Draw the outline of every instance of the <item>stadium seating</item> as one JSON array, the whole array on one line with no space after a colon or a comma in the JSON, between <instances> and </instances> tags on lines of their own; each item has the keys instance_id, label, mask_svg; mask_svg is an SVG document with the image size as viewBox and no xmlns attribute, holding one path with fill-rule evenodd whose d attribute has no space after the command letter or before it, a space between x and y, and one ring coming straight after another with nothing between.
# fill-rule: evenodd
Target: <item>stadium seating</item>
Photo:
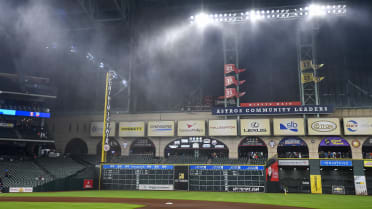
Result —
<instances>
[{"instance_id":1,"label":"stadium seating","mask_svg":"<svg viewBox=\"0 0 372 209\"><path fill-rule=\"evenodd\" d=\"M49 175L41 169L33 162L28 160L21 161L16 160L12 162L8 161L0 161L0 169L1 173L0 176L3 180L4 186L7 187L11 186L12 187L34 187L48 182L54 179ZM10 177L5 177L5 170L8 170Z\"/></svg>"},{"instance_id":2,"label":"stadium seating","mask_svg":"<svg viewBox=\"0 0 372 209\"><path fill-rule=\"evenodd\" d=\"M57 178L63 178L77 173L85 168L82 164L78 163L70 158L66 158L60 157L62 158L41 158L36 161L38 165L46 170Z\"/></svg>"}]
</instances>

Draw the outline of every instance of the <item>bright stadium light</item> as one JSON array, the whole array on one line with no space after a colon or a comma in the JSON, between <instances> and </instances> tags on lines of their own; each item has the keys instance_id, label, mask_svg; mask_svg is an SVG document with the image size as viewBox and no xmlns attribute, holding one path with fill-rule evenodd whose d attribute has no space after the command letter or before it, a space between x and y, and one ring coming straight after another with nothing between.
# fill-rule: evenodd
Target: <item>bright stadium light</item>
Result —
<instances>
[{"instance_id":1,"label":"bright stadium light","mask_svg":"<svg viewBox=\"0 0 372 209\"><path fill-rule=\"evenodd\" d=\"M221 23L228 23L245 22L249 21L254 22L261 19L295 19L308 17L309 18L316 17L337 16L341 16L346 14L347 5L343 4L328 5L324 4L310 4L312 5L295 6L291 6L276 8L252 8L248 10L240 10L231 12L227 11L219 13L210 14L202 13L190 17L190 22L196 24L200 27L204 27L209 24L218 22Z\"/></svg>"},{"instance_id":2,"label":"bright stadium light","mask_svg":"<svg viewBox=\"0 0 372 209\"><path fill-rule=\"evenodd\" d=\"M308 9L309 13L309 16L312 17L321 17L326 15L326 12L325 7L319 6L321 5L313 4L311 5L310 5Z\"/></svg>"},{"instance_id":3,"label":"bright stadium light","mask_svg":"<svg viewBox=\"0 0 372 209\"><path fill-rule=\"evenodd\" d=\"M197 26L203 28L209 24L212 23L212 18L208 15L205 13L199 13L199 14L195 16L194 20ZM223 15L226 16L227 16L227 14Z\"/></svg>"}]
</instances>

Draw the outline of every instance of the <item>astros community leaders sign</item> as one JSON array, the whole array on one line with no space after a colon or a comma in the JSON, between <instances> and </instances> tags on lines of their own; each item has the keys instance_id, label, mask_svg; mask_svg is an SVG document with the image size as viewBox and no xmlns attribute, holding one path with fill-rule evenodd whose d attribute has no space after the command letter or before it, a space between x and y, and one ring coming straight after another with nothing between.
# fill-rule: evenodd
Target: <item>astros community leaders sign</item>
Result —
<instances>
[{"instance_id":1,"label":"astros community leaders sign","mask_svg":"<svg viewBox=\"0 0 372 209\"><path fill-rule=\"evenodd\" d=\"M329 114L333 112L333 106L325 105L307 105L305 106L292 106L270 107L231 107L223 108L225 107L217 108L213 108L212 110L212 114L215 115L270 115L293 114Z\"/></svg>"}]
</instances>

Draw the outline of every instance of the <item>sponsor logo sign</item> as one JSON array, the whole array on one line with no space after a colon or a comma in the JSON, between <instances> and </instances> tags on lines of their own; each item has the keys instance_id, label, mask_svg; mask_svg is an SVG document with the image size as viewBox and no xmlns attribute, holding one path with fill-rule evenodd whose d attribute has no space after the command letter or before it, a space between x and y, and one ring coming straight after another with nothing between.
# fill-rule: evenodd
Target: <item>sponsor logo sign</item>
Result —
<instances>
[{"instance_id":1,"label":"sponsor logo sign","mask_svg":"<svg viewBox=\"0 0 372 209\"><path fill-rule=\"evenodd\" d=\"M120 122L119 125L119 136L122 137L143 137L145 134L145 123L140 121L138 122Z\"/></svg>"},{"instance_id":2,"label":"sponsor logo sign","mask_svg":"<svg viewBox=\"0 0 372 209\"><path fill-rule=\"evenodd\" d=\"M264 102L246 103L240 103L240 106L243 107L265 107L282 106L301 106L301 101L291 101L287 102Z\"/></svg>"},{"instance_id":3,"label":"sponsor logo sign","mask_svg":"<svg viewBox=\"0 0 372 209\"><path fill-rule=\"evenodd\" d=\"M365 176L354 176L355 187L355 191L356 195L368 195L367 191L366 180Z\"/></svg>"},{"instance_id":4,"label":"sponsor logo sign","mask_svg":"<svg viewBox=\"0 0 372 209\"><path fill-rule=\"evenodd\" d=\"M267 136L271 134L270 121L269 119L242 119L240 120L241 130L241 135L244 136Z\"/></svg>"},{"instance_id":5,"label":"sponsor logo sign","mask_svg":"<svg viewBox=\"0 0 372 209\"><path fill-rule=\"evenodd\" d=\"M86 189L92 189L93 187L93 179L84 179L84 181L83 188Z\"/></svg>"},{"instance_id":6,"label":"sponsor logo sign","mask_svg":"<svg viewBox=\"0 0 372 209\"><path fill-rule=\"evenodd\" d=\"M305 134L304 129L304 119L302 118L278 118L273 120L274 130L274 135L282 136L285 135L303 135Z\"/></svg>"},{"instance_id":7,"label":"sponsor logo sign","mask_svg":"<svg viewBox=\"0 0 372 209\"><path fill-rule=\"evenodd\" d=\"M215 115L277 115L300 114L329 114L333 112L333 107L331 106L319 105L308 105L306 106L290 106L268 107L229 107L225 108L223 107L213 108L212 110L212 114Z\"/></svg>"},{"instance_id":8,"label":"sponsor logo sign","mask_svg":"<svg viewBox=\"0 0 372 209\"><path fill-rule=\"evenodd\" d=\"M364 160L364 167L372 167L372 160Z\"/></svg>"},{"instance_id":9,"label":"sponsor logo sign","mask_svg":"<svg viewBox=\"0 0 372 209\"><path fill-rule=\"evenodd\" d=\"M5 128L13 128L14 126L14 124L12 123L0 123L0 127Z\"/></svg>"},{"instance_id":10,"label":"sponsor logo sign","mask_svg":"<svg viewBox=\"0 0 372 209\"><path fill-rule=\"evenodd\" d=\"M178 121L178 136L205 136L205 121L203 120L188 120L184 121Z\"/></svg>"},{"instance_id":11,"label":"sponsor logo sign","mask_svg":"<svg viewBox=\"0 0 372 209\"><path fill-rule=\"evenodd\" d=\"M148 136L174 136L174 121L149 121L148 124Z\"/></svg>"},{"instance_id":12,"label":"sponsor logo sign","mask_svg":"<svg viewBox=\"0 0 372 209\"><path fill-rule=\"evenodd\" d=\"M343 119L344 123L344 134L347 135L371 135L372 133L372 118L345 118Z\"/></svg>"},{"instance_id":13,"label":"sponsor logo sign","mask_svg":"<svg viewBox=\"0 0 372 209\"><path fill-rule=\"evenodd\" d=\"M220 165L191 165L190 168L190 170L250 170L254 171L261 170L263 171L264 170L264 166L248 166L232 165L228 165L224 166Z\"/></svg>"},{"instance_id":14,"label":"sponsor logo sign","mask_svg":"<svg viewBox=\"0 0 372 209\"><path fill-rule=\"evenodd\" d=\"M27 192L33 192L33 187L10 187L9 190L10 193Z\"/></svg>"},{"instance_id":15,"label":"sponsor logo sign","mask_svg":"<svg viewBox=\"0 0 372 209\"><path fill-rule=\"evenodd\" d=\"M169 185L159 184L139 184L139 190L174 190L174 185L170 184Z\"/></svg>"},{"instance_id":16,"label":"sponsor logo sign","mask_svg":"<svg viewBox=\"0 0 372 209\"><path fill-rule=\"evenodd\" d=\"M322 194L322 190L321 175L310 175L311 189L311 193L314 194Z\"/></svg>"},{"instance_id":17,"label":"sponsor logo sign","mask_svg":"<svg viewBox=\"0 0 372 209\"><path fill-rule=\"evenodd\" d=\"M235 120L209 120L209 135L212 136L237 136L237 121Z\"/></svg>"},{"instance_id":18,"label":"sponsor logo sign","mask_svg":"<svg viewBox=\"0 0 372 209\"><path fill-rule=\"evenodd\" d=\"M328 137L324 138L321 142L319 146L349 146L349 143L344 139L340 137Z\"/></svg>"},{"instance_id":19,"label":"sponsor logo sign","mask_svg":"<svg viewBox=\"0 0 372 209\"><path fill-rule=\"evenodd\" d=\"M309 160L279 160L279 166L309 166Z\"/></svg>"},{"instance_id":20,"label":"sponsor logo sign","mask_svg":"<svg viewBox=\"0 0 372 209\"><path fill-rule=\"evenodd\" d=\"M308 121L308 131L309 135L339 135L341 134L340 127L340 122L338 118L309 118Z\"/></svg>"},{"instance_id":21,"label":"sponsor logo sign","mask_svg":"<svg viewBox=\"0 0 372 209\"><path fill-rule=\"evenodd\" d=\"M230 187L229 186L228 191L233 192L264 192L264 187L262 186L232 186L234 187Z\"/></svg>"},{"instance_id":22,"label":"sponsor logo sign","mask_svg":"<svg viewBox=\"0 0 372 209\"><path fill-rule=\"evenodd\" d=\"M320 160L320 166L352 166L352 161L350 160Z\"/></svg>"},{"instance_id":23,"label":"sponsor logo sign","mask_svg":"<svg viewBox=\"0 0 372 209\"><path fill-rule=\"evenodd\" d=\"M103 131L103 122L91 122L90 127L90 136L95 137L102 137ZM116 130L116 126L115 122L110 122L109 129L109 136L114 138Z\"/></svg>"}]
</instances>

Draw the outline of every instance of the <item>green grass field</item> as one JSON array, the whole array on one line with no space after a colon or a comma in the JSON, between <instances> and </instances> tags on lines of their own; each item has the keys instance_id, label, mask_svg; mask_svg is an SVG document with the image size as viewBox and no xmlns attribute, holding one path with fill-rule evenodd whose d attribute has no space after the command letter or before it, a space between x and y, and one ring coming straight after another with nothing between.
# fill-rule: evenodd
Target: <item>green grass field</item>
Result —
<instances>
[{"instance_id":1,"label":"green grass field","mask_svg":"<svg viewBox=\"0 0 372 209\"><path fill-rule=\"evenodd\" d=\"M187 200L223 201L228 202L256 203L263 204L268 204L288 206L294 206L311 208L324 209L368 209L372 208L372 196L321 195L307 194L287 194L251 193L201 192L166 191L79 191L77 192L61 192L39 193L14 193L0 194L0 198L7 196L36 196L59 197L103 197L126 198L180 199ZM94 207L88 207L91 209L99 208L116 209L116 205L122 205L124 206L119 208L136 208L136 205L116 204L105 204L105 205ZM60 203L71 209L88 208L81 206L85 203L74 205L77 203ZM18 203L21 204L27 204L26 207L13 207L16 208L20 208L31 209L32 203ZM12 208L3 204L10 204L0 202L0 208ZM57 204L54 208L59 208ZM10 203L11 205L15 203Z\"/></svg>"}]
</instances>

